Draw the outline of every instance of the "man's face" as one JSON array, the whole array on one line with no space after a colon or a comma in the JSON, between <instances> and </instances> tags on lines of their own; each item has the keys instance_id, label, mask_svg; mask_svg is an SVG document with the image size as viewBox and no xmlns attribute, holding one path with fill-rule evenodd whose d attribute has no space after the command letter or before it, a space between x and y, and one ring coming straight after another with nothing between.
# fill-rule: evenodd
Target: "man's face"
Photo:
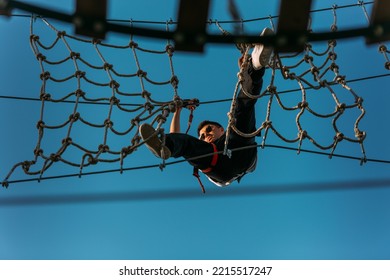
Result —
<instances>
[{"instance_id":1,"label":"man's face","mask_svg":"<svg viewBox=\"0 0 390 280\"><path fill-rule=\"evenodd\" d=\"M219 127L215 125L211 124L206 124L199 132L199 139L209 143L216 141L219 138L224 134L224 130L223 127Z\"/></svg>"}]
</instances>

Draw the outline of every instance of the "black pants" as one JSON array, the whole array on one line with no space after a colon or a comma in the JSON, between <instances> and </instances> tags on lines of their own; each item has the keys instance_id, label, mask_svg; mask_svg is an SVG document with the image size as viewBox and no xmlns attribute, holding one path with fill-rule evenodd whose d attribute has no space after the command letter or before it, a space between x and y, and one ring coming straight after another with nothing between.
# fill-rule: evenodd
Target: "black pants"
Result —
<instances>
[{"instance_id":1,"label":"black pants","mask_svg":"<svg viewBox=\"0 0 390 280\"><path fill-rule=\"evenodd\" d=\"M229 181L233 178L247 170L256 159L257 155L257 148L251 148L233 152L231 158L225 155L219 154L217 164L210 173L205 174L213 180L221 183ZM179 133L171 133L166 135L166 145L170 150L174 158L181 157L189 159L207 154L212 154L214 151L212 144L206 142L187 134ZM256 130L255 107L256 99L249 98L243 93L241 88L237 98L237 105L235 113L236 122L236 126L241 132L250 133ZM259 95L262 87L265 68L255 71L250 63L247 71L244 76L244 81L242 87L248 92L253 95ZM231 130L228 148L232 149L256 144L255 137L247 138L238 135ZM208 156L192 160L188 162L195 167L202 170L209 167L213 156ZM214 142L219 152L223 151L226 134Z\"/></svg>"}]
</instances>

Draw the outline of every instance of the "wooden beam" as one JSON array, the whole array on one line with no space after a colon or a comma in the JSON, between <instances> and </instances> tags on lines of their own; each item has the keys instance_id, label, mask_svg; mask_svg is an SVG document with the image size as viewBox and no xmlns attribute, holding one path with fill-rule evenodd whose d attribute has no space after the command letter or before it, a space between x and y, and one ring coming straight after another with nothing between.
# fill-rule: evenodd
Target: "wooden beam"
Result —
<instances>
[{"instance_id":1,"label":"wooden beam","mask_svg":"<svg viewBox=\"0 0 390 280\"><path fill-rule=\"evenodd\" d=\"M75 33L95 38L105 39L106 29L107 3L107 0L76 0L76 10L74 15Z\"/></svg>"},{"instance_id":2,"label":"wooden beam","mask_svg":"<svg viewBox=\"0 0 390 280\"><path fill-rule=\"evenodd\" d=\"M390 40L390 30L385 28L385 23L389 28L390 18L390 0L375 0L371 14L370 20L370 24L373 28L373 35L366 38L366 43L371 44L385 41Z\"/></svg>"},{"instance_id":3,"label":"wooden beam","mask_svg":"<svg viewBox=\"0 0 390 280\"><path fill-rule=\"evenodd\" d=\"M206 35L206 28L209 10L210 0L181 0L178 13L178 23L177 28L174 35L175 41L175 49L180 50L194 52L203 52L204 48L205 41Z\"/></svg>"},{"instance_id":4,"label":"wooden beam","mask_svg":"<svg viewBox=\"0 0 390 280\"><path fill-rule=\"evenodd\" d=\"M303 51L304 43L306 42L305 37L308 31L308 27L311 5L312 0L281 0L277 30L277 34L280 35L281 40L278 41L275 47L275 51L280 52L294 52Z\"/></svg>"},{"instance_id":5,"label":"wooden beam","mask_svg":"<svg viewBox=\"0 0 390 280\"><path fill-rule=\"evenodd\" d=\"M3 1L0 0L0 16L2 15L7 16L11 16L12 12L12 7L9 7L9 4L7 0L3 0Z\"/></svg>"}]
</instances>

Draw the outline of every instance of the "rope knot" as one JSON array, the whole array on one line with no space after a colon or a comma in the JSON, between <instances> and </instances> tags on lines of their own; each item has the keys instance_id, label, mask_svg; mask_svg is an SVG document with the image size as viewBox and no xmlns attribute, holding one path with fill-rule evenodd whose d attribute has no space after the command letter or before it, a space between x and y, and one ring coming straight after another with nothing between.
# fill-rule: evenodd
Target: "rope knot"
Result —
<instances>
[{"instance_id":1,"label":"rope knot","mask_svg":"<svg viewBox=\"0 0 390 280\"><path fill-rule=\"evenodd\" d=\"M143 71L144 70L139 69L136 74L137 74L138 77L146 77L147 76L147 72Z\"/></svg>"},{"instance_id":2,"label":"rope knot","mask_svg":"<svg viewBox=\"0 0 390 280\"><path fill-rule=\"evenodd\" d=\"M111 128L113 126L113 122L109 119L106 119L104 122L105 127L107 128Z\"/></svg>"},{"instance_id":3,"label":"rope knot","mask_svg":"<svg viewBox=\"0 0 390 280\"><path fill-rule=\"evenodd\" d=\"M33 152L35 156L42 156L43 154L43 149L39 149L38 148L34 149L34 152Z\"/></svg>"},{"instance_id":4,"label":"rope knot","mask_svg":"<svg viewBox=\"0 0 390 280\"><path fill-rule=\"evenodd\" d=\"M148 102L147 101L144 105L144 108L150 112L154 109L154 105L152 103Z\"/></svg>"},{"instance_id":5,"label":"rope knot","mask_svg":"<svg viewBox=\"0 0 390 280\"><path fill-rule=\"evenodd\" d=\"M361 143L366 137L366 132L358 130L357 128L355 131L355 136Z\"/></svg>"},{"instance_id":6,"label":"rope knot","mask_svg":"<svg viewBox=\"0 0 390 280\"><path fill-rule=\"evenodd\" d=\"M137 48L138 46L138 44L136 42L132 41L129 42L129 47L132 48Z\"/></svg>"},{"instance_id":7,"label":"rope knot","mask_svg":"<svg viewBox=\"0 0 390 280\"><path fill-rule=\"evenodd\" d=\"M103 153L105 153L109 151L110 150L108 145L100 144L98 148L98 150L102 152Z\"/></svg>"},{"instance_id":8,"label":"rope knot","mask_svg":"<svg viewBox=\"0 0 390 280\"><path fill-rule=\"evenodd\" d=\"M107 70L111 70L113 67L113 65L106 62L105 62L103 66L103 69L107 71Z\"/></svg>"},{"instance_id":9,"label":"rope knot","mask_svg":"<svg viewBox=\"0 0 390 280\"><path fill-rule=\"evenodd\" d=\"M92 44L97 45L97 44L101 44L102 40L97 38L93 38L92 40Z\"/></svg>"},{"instance_id":10,"label":"rope knot","mask_svg":"<svg viewBox=\"0 0 390 280\"><path fill-rule=\"evenodd\" d=\"M38 53L36 56L37 60L41 61L45 61L46 59L46 55L45 57L42 53Z\"/></svg>"},{"instance_id":11,"label":"rope knot","mask_svg":"<svg viewBox=\"0 0 390 280\"><path fill-rule=\"evenodd\" d=\"M263 128L268 128L272 126L272 121L264 121L261 126Z\"/></svg>"},{"instance_id":12,"label":"rope knot","mask_svg":"<svg viewBox=\"0 0 390 280\"><path fill-rule=\"evenodd\" d=\"M379 46L379 52L384 53L387 51L387 47L386 46L382 44L382 45Z\"/></svg>"},{"instance_id":13,"label":"rope knot","mask_svg":"<svg viewBox=\"0 0 390 280\"><path fill-rule=\"evenodd\" d=\"M339 66L335 63L331 63L330 68L332 71L338 71L339 70Z\"/></svg>"},{"instance_id":14,"label":"rope knot","mask_svg":"<svg viewBox=\"0 0 390 280\"><path fill-rule=\"evenodd\" d=\"M338 59L337 58L337 54L334 52L329 52L328 55L329 59L334 60Z\"/></svg>"},{"instance_id":15,"label":"rope knot","mask_svg":"<svg viewBox=\"0 0 390 280\"><path fill-rule=\"evenodd\" d=\"M39 41L40 37L37 35L32 34L31 36L30 34L30 41Z\"/></svg>"},{"instance_id":16,"label":"rope knot","mask_svg":"<svg viewBox=\"0 0 390 280\"><path fill-rule=\"evenodd\" d=\"M267 88L267 92L274 94L276 94L277 90L276 92L277 87L273 85L269 85Z\"/></svg>"},{"instance_id":17,"label":"rope knot","mask_svg":"<svg viewBox=\"0 0 390 280\"><path fill-rule=\"evenodd\" d=\"M75 122L79 120L80 116L80 113L78 112L75 113L70 115L69 117L69 121Z\"/></svg>"},{"instance_id":18,"label":"rope knot","mask_svg":"<svg viewBox=\"0 0 390 280\"><path fill-rule=\"evenodd\" d=\"M311 62L315 59L311 56L306 54L304 57L304 61L307 63Z\"/></svg>"},{"instance_id":19,"label":"rope knot","mask_svg":"<svg viewBox=\"0 0 390 280\"><path fill-rule=\"evenodd\" d=\"M336 110L339 112L343 113L344 112L346 108L346 104L344 103L340 103L342 104L338 104L336 107Z\"/></svg>"},{"instance_id":20,"label":"rope knot","mask_svg":"<svg viewBox=\"0 0 390 280\"><path fill-rule=\"evenodd\" d=\"M76 71L75 72L74 76L79 79L82 78L84 78L86 74L87 73L79 70L78 70Z\"/></svg>"},{"instance_id":21,"label":"rope knot","mask_svg":"<svg viewBox=\"0 0 390 280\"><path fill-rule=\"evenodd\" d=\"M170 57L174 55L173 54L175 50L174 46L170 44L169 43L166 47L166 51L167 53Z\"/></svg>"},{"instance_id":22,"label":"rope knot","mask_svg":"<svg viewBox=\"0 0 390 280\"><path fill-rule=\"evenodd\" d=\"M110 88L114 89L118 89L120 86L120 84L114 80L111 80L109 84Z\"/></svg>"},{"instance_id":23,"label":"rope knot","mask_svg":"<svg viewBox=\"0 0 390 280\"><path fill-rule=\"evenodd\" d=\"M57 34L58 37L61 38L65 36L66 34L66 32L64 31L58 31Z\"/></svg>"},{"instance_id":24,"label":"rope knot","mask_svg":"<svg viewBox=\"0 0 390 280\"><path fill-rule=\"evenodd\" d=\"M142 97L148 99L150 98L151 94L151 93L145 90L141 93L141 95Z\"/></svg>"},{"instance_id":25,"label":"rope knot","mask_svg":"<svg viewBox=\"0 0 390 280\"><path fill-rule=\"evenodd\" d=\"M307 101L301 101L303 102L299 102L297 106L299 109L307 108L309 104L308 103Z\"/></svg>"},{"instance_id":26,"label":"rope knot","mask_svg":"<svg viewBox=\"0 0 390 280\"><path fill-rule=\"evenodd\" d=\"M77 89L75 92L76 97L84 97L86 93L80 89Z\"/></svg>"},{"instance_id":27,"label":"rope knot","mask_svg":"<svg viewBox=\"0 0 390 280\"><path fill-rule=\"evenodd\" d=\"M73 59L79 59L80 57L80 53L74 52L73 51L70 53L70 57Z\"/></svg>"},{"instance_id":28,"label":"rope knot","mask_svg":"<svg viewBox=\"0 0 390 280\"><path fill-rule=\"evenodd\" d=\"M40 79L43 80L48 80L50 77L50 72L46 71L40 74Z\"/></svg>"},{"instance_id":29,"label":"rope knot","mask_svg":"<svg viewBox=\"0 0 390 280\"><path fill-rule=\"evenodd\" d=\"M71 145L73 142L71 137L66 137L68 138L64 138L62 141L62 144L65 144L67 146Z\"/></svg>"},{"instance_id":30,"label":"rope knot","mask_svg":"<svg viewBox=\"0 0 390 280\"><path fill-rule=\"evenodd\" d=\"M178 86L179 80L177 76L175 75L173 75L170 80L171 85L175 88L179 87Z\"/></svg>"},{"instance_id":31,"label":"rope knot","mask_svg":"<svg viewBox=\"0 0 390 280\"><path fill-rule=\"evenodd\" d=\"M50 158L50 160L54 162L58 162L61 158L59 154L56 154L52 153L49 158Z\"/></svg>"},{"instance_id":32,"label":"rope knot","mask_svg":"<svg viewBox=\"0 0 390 280\"><path fill-rule=\"evenodd\" d=\"M45 122L41 120L40 119L37 123L36 127L38 128L36 129L43 129L45 126Z\"/></svg>"},{"instance_id":33,"label":"rope knot","mask_svg":"<svg viewBox=\"0 0 390 280\"><path fill-rule=\"evenodd\" d=\"M41 93L40 96L40 100L43 101L50 101L51 99L51 94L47 93Z\"/></svg>"},{"instance_id":34,"label":"rope knot","mask_svg":"<svg viewBox=\"0 0 390 280\"><path fill-rule=\"evenodd\" d=\"M337 75L336 78L336 82L340 83L341 84L345 84L345 76L339 75Z\"/></svg>"},{"instance_id":35,"label":"rope knot","mask_svg":"<svg viewBox=\"0 0 390 280\"><path fill-rule=\"evenodd\" d=\"M336 140L334 141L341 142L344 138L344 134L340 132L337 132L334 138Z\"/></svg>"},{"instance_id":36,"label":"rope knot","mask_svg":"<svg viewBox=\"0 0 390 280\"><path fill-rule=\"evenodd\" d=\"M299 131L298 135L299 139L303 140L304 139L306 138L308 134L306 130L302 130L300 131Z\"/></svg>"},{"instance_id":37,"label":"rope knot","mask_svg":"<svg viewBox=\"0 0 390 280\"><path fill-rule=\"evenodd\" d=\"M118 97L113 96L109 99L111 104L114 105L118 105L120 103L120 99L116 98Z\"/></svg>"}]
</instances>

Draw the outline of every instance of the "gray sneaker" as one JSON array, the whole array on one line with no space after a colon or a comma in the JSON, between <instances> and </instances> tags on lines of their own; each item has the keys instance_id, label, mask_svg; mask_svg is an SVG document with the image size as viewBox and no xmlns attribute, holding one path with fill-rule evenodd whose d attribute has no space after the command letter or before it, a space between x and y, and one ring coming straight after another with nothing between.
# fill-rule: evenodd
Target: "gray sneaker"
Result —
<instances>
[{"instance_id":1,"label":"gray sneaker","mask_svg":"<svg viewBox=\"0 0 390 280\"><path fill-rule=\"evenodd\" d=\"M162 145L162 141L161 141L156 133L156 130L150 125L146 123L145 123L140 126L139 131L141 137L145 142L145 144L150 151L156 156L165 160L169 158L171 156L171 152L168 147Z\"/></svg>"},{"instance_id":2,"label":"gray sneaker","mask_svg":"<svg viewBox=\"0 0 390 280\"><path fill-rule=\"evenodd\" d=\"M273 47L270 45L266 46L262 44L255 44L254 48L251 55L252 59L252 63L253 67L257 70L267 66L268 65L273 51ZM264 28L260 36L268 35L272 35L275 33L269 28Z\"/></svg>"}]
</instances>

